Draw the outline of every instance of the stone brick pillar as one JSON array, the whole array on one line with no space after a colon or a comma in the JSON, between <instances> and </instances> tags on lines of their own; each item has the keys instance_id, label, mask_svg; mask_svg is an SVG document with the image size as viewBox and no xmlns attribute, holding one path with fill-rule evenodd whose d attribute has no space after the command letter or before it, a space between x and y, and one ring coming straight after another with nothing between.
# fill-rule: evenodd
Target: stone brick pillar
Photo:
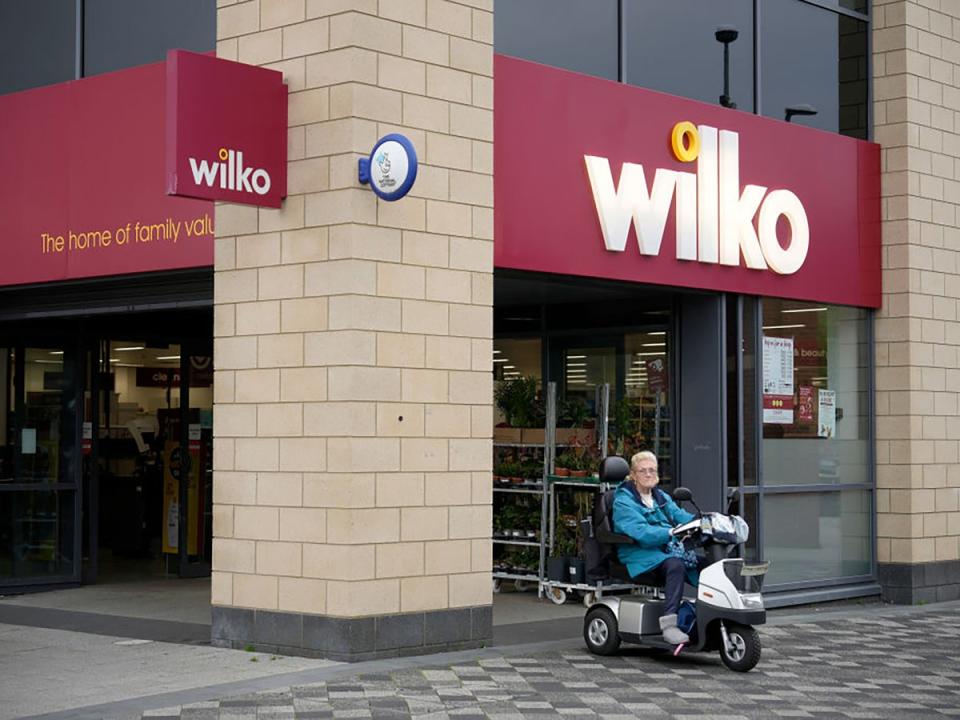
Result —
<instances>
[{"instance_id":1,"label":"stone brick pillar","mask_svg":"<svg viewBox=\"0 0 960 720\"><path fill-rule=\"evenodd\" d=\"M219 0L218 56L281 70L289 86L289 195L280 211L218 204L216 216L213 612L214 644L351 660L480 645L491 637L491 508L493 216L492 0ZM422 164L411 194L396 203L383 202L357 181L357 163L382 135L400 131L412 140Z\"/></svg>"},{"instance_id":2,"label":"stone brick pillar","mask_svg":"<svg viewBox=\"0 0 960 720\"><path fill-rule=\"evenodd\" d=\"M960 94L960 5L953 2L874 1L873 8L874 118L876 140L883 145L883 267L884 305L876 321L878 561L885 599L902 603L954 599L960 596L960 471L958 397L960 390L958 299L960 295L960 230L957 226L960 197Z\"/></svg>"}]
</instances>

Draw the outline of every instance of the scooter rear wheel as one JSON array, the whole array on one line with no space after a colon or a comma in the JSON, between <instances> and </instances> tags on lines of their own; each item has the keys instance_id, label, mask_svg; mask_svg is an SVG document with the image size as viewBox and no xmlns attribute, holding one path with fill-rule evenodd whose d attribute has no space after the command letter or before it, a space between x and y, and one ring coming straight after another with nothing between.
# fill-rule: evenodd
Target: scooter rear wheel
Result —
<instances>
[{"instance_id":1,"label":"scooter rear wheel","mask_svg":"<svg viewBox=\"0 0 960 720\"><path fill-rule=\"evenodd\" d=\"M608 607L602 606L590 610L585 616L583 633L585 642L589 651L597 655L605 656L616 652L621 643L618 631L618 624L613 612Z\"/></svg>"},{"instance_id":2,"label":"scooter rear wheel","mask_svg":"<svg viewBox=\"0 0 960 720\"><path fill-rule=\"evenodd\" d=\"M758 664L761 654L761 645L759 635L756 629L750 626L733 623L727 623L727 635L734 648L728 649L721 640L720 654L722 661L729 669L739 672L747 672Z\"/></svg>"}]
</instances>

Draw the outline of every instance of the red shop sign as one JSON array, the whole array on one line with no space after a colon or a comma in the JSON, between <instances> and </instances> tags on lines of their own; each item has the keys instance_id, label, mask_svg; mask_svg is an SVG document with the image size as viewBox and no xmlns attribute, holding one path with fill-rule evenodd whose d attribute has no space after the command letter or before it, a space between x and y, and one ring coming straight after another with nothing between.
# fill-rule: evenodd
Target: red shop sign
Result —
<instances>
[{"instance_id":1,"label":"red shop sign","mask_svg":"<svg viewBox=\"0 0 960 720\"><path fill-rule=\"evenodd\" d=\"M507 268L872 307L880 306L880 148L876 144L498 55L495 59L495 267Z\"/></svg>"},{"instance_id":2,"label":"red shop sign","mask_svg":"<svg viewBox=\"0 0 960 720\"><path fill-rule=\"evenodd\" d=\"M167 153L166 157L167 189L169 194L279 208L286 193L287 120L287 89L280 72L175 49L167 55Z\"/></svg>"},{"instance_id":3,"label":"red shop sign","mask_svg":"<svg viewBox=\"0 0 960 720\"><path fill-rule=\"evenodd\" d=\"M213 204L207 201L167 196L164 191L165 87L165 63L158 63L17 93L0 96L0 265L0 286L213 265Z\"/></svg>"}]
</instances>

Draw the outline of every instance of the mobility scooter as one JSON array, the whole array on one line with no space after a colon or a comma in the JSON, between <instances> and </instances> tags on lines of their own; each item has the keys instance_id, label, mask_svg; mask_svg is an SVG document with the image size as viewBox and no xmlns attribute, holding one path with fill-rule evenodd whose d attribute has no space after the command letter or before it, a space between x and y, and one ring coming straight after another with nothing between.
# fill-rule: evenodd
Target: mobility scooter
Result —
<instances>
[{"instance_id":1,"label":"mobility scooter","mask_svg":"<svg viewBox=\"0 0 960 720\"><path fill-rule=\"evenodd\" d=\"M671 651L675 656L682 650L711 652L718 650L724 664L733 671L747 672L759 662L761 651L760 638L754 626L765 623L766 614L760 589L769 563L747 564L743 559L727 557L744 540L745 523L717 513L702 513L698 510L696 518L673 529L673 537L682 538L686 549L700 548L710 563L700 573L695 602L685 601L680 610L680 626L690 637L690 644L675 646L664 642L659 622L663 606L662 593L602 597L590 606L584 619L584 637L588 650L597 655L611 655L625 642ZM612 517L615 488L597 493L592 516L592 536L586 553L594 573L644 584L644 577L630 578L625 567L619 563L616 549L620 545L634 542L632 538L616 533ZM601 483L618 484L629 474L629 465L622 457L607 457L600 466ZM671 496L678 502L693 501L690 490L676 487ZM741 538L728 531L740 526Z\"/></svg>"}]
</instances>

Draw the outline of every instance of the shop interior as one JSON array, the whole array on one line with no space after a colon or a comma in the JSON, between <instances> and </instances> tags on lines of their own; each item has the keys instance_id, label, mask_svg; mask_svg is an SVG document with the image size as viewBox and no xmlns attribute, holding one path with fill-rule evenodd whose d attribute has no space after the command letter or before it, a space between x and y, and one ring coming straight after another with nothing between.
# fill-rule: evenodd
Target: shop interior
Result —
<instances>
[{"instance_id":1,"label":"shop interior","mask_svg":"<svg viewBox=\"0 0 960 720\"><path fill-rule=\"evenodd\" d=\"M208 310L144 313L10 327L6 346L0 348L0 405L0 563L0 578L28 586L64 582L108 582L209 574L212 538L212 346L209 329L212 314Z\"/></svg>"},{"instance_id":2,"label":"shop interior","mask_svg":"<svg viewBox=\"0 0 960 720\"><path fill-rule=\"evenodd\" d=\"M572 586L586 580L582 556L584 524L591 511L596 485L594 477L604 454L629 456L643 449L657 454L663 487L670 488L674 479L673 374L671 368L675 343L675 295L668 290L616 283L499 272L495 279L494 347L493 574L495 592L536 589L541 573L559 577ZM546 425L556 427L553 443L554 467L547 472L550 491L545 505L543 497L544 463L550 440L544 437ZM563 568L552 573L540 566L540 539L545 533L548 539L547 564ZM570 590L557 589L547 596L559 604L569 599ZM557 396L548 422L548 388L552 382ZM604 409L609 421L601 428Z\"/></svg>"}]
</instances>

